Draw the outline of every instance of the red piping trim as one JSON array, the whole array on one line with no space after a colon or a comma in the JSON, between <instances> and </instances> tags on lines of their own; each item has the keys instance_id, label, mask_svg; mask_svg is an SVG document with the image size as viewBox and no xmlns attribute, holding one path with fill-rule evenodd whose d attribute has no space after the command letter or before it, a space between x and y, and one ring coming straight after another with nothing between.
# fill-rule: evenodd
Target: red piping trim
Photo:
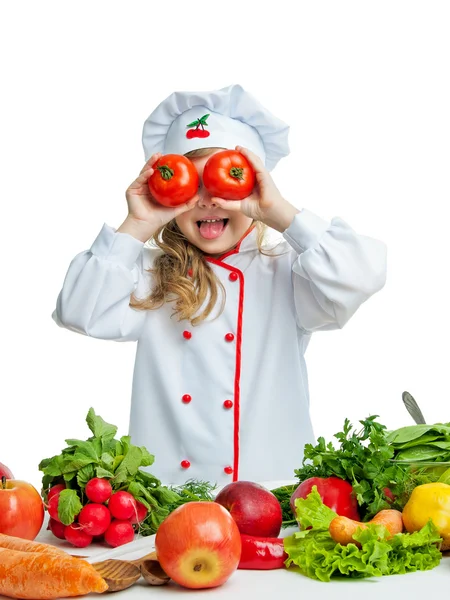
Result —
<instances>
[{"instance_id":1,"label":"red piping trim","mask_svg":"<svg viewBox=\"0 0 450 600\"><path fill-rule=\"evenodd\" d=\"M238 273L240 286L239 297L239 302L236 337L236 362L234 388L234 453L233 476L233 482L238 480L239 472L239 454L240 450L239 443L240 421L240 386L241 364L242 331L243 317L244 289L244 275L240 270L225 263L223 263L219 260L208 257L205 259L230 271Z\"/></svg>"},{"instance_id":2,"label":"red piping trim","mask_svg":"<svg viewBox=\"0 0 450 600\"><path fill-rule=\"evenodd\" d=\"M240 248L241 244L246 237L252 232L255 227L254 223L245 233L234 248L222 255L215 259L213 260L221 261L225 258L229 256L240 252Z\"/></svg>"}]
</instances>

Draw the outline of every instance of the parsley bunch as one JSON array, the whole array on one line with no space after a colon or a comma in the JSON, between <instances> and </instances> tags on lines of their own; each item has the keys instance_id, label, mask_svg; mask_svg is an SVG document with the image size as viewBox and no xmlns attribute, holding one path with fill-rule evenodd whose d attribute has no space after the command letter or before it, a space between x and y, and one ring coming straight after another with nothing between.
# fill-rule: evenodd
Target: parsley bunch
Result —
<instances>
[{"instance_id":1,"label":"parsley bunch","mask_svg":"<svg viewBox=\"0 0 450 600\"><path fill-rule=\"evenodd\" d=\"M345 419L343 430L334 435L340 444L336 449L332 442L326 443L324 437L319 437L317 445L305 444L303 463L301 468L294 471L300 482L312 477L326 477L335 476L348 481L352 484L359 506L362 520L367 521L381 510L391 508L402 510L414 486L419 483L408 466L396 464L392 461L395 449L388 443L386 427L377 421L378 416L376 415L358 422L363 426L359 431L353 430L349 420ZM394 494L394 502L386 494L386 487Z\"/></svg>"}]
</instances>

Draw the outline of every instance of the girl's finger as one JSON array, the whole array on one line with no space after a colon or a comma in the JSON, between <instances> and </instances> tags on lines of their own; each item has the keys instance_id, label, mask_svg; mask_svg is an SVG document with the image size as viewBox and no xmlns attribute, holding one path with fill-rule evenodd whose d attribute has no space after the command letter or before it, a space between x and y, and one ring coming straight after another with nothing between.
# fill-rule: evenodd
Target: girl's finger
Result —
<instances>
[{"instance_id":1,"label":"girl's finger","mask_svg":"<svg viewBox=\"0 0 450 600\"><path fill-rule=\"evenodd\" d=\"M139 176L132 185L139 185L139 186L145 183L151 177L154 172L154 169L150 168L146 169L148 170L143 170Z\"/></svg>"},{"instance_id":2,"label":"girl's finger","mask_svg":"<svg viewBox=\"0 0 450 600\"><path fill-rule=\"evenodd\" d=\"M220 198L216 197L212 197L210 202L212 202L219 206L219 207L231 212L238 212L241 210L241 206L242 202L241 201L231 200L227 200Z\"/></svg>"},{"instance_id":3,"label":"girl's finger","mask_svg":"<svg viewBox=\"0 0 450 600\"><path fill-rule=\"evenodd\" d=\"M177 216L194 208L197 203L199 199L199 195L197 193L193 198L186 203L180 206L175 209L175 216Z\"/></svg>"},{"instance_id":4,"label":"girl's finger","mask_svg":"<svg viewBox=\"0 0 450 600\"><path fill-rule=\"evenodd\" d=\"M142 174L148 168L153 166L157 160L162 157L162 153L156 153L152 155L145 164L141 171Z\"/></svg>"},{"instance_id":5,"label":"girl's finger","mask_svg":"<svg viewBox=\"0 0 450 600\"><path fill-rule=\"evenodd\" d=\"M261 172L265 172L266 170L265 166L260 157L248 149L244 147L240 146L236 146L236 150L245 156L249 161L253 167L256 173Z\"/></svg>"}]
</instances>

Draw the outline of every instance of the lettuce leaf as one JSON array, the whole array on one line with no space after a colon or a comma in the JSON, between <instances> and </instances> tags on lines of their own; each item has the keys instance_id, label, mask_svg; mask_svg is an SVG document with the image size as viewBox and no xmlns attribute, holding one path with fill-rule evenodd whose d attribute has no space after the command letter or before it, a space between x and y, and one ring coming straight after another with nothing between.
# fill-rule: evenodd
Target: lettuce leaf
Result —
<instances>
[{"instance_id":1,"label":"lettuce leaf","mask_svg":"<svg viewBox=\"0 0 450 600\"><path fill-rule=\"evenodd\" d=\"M352 543L345 546L335 543L328 531L329 524L337 514L323 504L315 486L307 499L296 499L296 514L301 530L284 539L284 545L287 555L286 566L296 565L304 575L322 581L330 581L331 577L342 576L356 578L406 573L418 570L428 570L438 566L442 556L439 550L441 539L431 520L420 531L410 534L399 534L387 540L388 531L381 525L369 524L367 529L358 531L354 536L355 540L361 544L361 548Z\"/></svg>"}]
</instances>

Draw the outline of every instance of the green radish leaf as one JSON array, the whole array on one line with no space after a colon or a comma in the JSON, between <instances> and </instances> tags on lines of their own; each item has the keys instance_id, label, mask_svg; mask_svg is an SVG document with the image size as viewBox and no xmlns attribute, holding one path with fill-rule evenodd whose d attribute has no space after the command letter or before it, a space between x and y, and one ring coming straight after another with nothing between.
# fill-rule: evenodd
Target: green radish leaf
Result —
<instances>
[{"instance_id":1,"label":"green radish leaf","mask_svg":"<svg viewBox=\"0 0 450 600\"><path fill-rule=\"evenodd\" d=\"M121 445L122 443L123 450L122 454L125 455L127 454L131 445L131 437L129 436L122 436L120 439Z\"/></svg>"},{"instance_id":2,"label":"green radish leaf","mask_svg":"<svg viewBox=\"0 0 450 600\"><path fill-rule=\"evenodd\" d=\"M90 479L94 478L95 473L93 464L89 464L84 467L78 471L77 476L77 482L80 488L83 490Z\"/></svg>"},{"instance_id":3,"label":"green radish leaf","mask_svg":"<svg viewBox=\"0 0 450 600\"><path fill-rule=\"evenodd\" d=\"M124 456L123 455L119 455L115 457L113 462L112 471L114 471L115 472L123 460Z\"/></svg>"},{"instance_id":4,"label":"green radish leaf","mask_svg":"<svg viewBox=\"0 0 450 600\"><path fill-rule=\"evenodd\" d=\"M67 482L72 481L77 475L77 471L71 471L73 472L65 473L63 476L63 477L66 483Z\"/></svg>"},{"instance_id":5,"label":"green radish leaf","mask_svg":"<svg viewBox=\"0 0 450 600\"><path fill-rule=\"evenodd\" d=\"M90 441L72 440L65 440L68 445L73 447L76 449L74 455L83 456L90 458L95 462L99 460L99 455L98 455L94 446Z\"/></svg>"},{"instance_id":6,"label":"green radish leaf","mask_svg":"<svg viewBox=\"0 0 450 600\"><path fill-rule=\"evenodd\" d=\"M42 461L39 468L43 471L45 475L54 476L52 477L62 476L64 468L67 464L67 462L63 456L59 455L60 456L55 456L49 459L45 459L45 466L41 469Z\"/></svg>"},{"instance_id":7,"label":"green radish leaf","mask_svg":"<svg viewBox=\"0 0 450 600\"><path fill-rule=\"evenodd\" d=\"M154 459L155 459L154 455L150 454L145 447L140 447L141 453L142 454L141 461L139 466L142 467L150 466L154 463Z\"/></svg>"},{"instance_id":8,"label":"green radish leaf","mask_svg":"<svg viewBox=\"0 0 450 600\"><path fill-rule=\"evenodd\" d=\"M130 445L129 449L127 453L124 457L121 463L115 472L116 477L117 476L124 472L128 475L135 476L141 464L142 458L142 452L140 448L135 446Z\"/></svg>"},{"instance_id":9,"label":"green radish leaf","mask_svg":"<svg viewBox=\"0 0 450 600\"><path fill-rule=\"evenodd\" d=\"M76 490L66 489L60 492L58 504L58 514L59 518L64 525L70 525L75 519L83 507Z\"/></svg>"},{"instance_id":10,"label":"green radish leaf","mask_svg":"<svg viewBox=\"0 0 450 600\"><path fill-rule=\"evenodd\" d=\"M160 484L160 480L153 475L143 470L139 470L136 476L137 480L142 482L143 485L147 488L158 487Z\"/></svg>"},{"instance_id":11,"label":"green radish leaf","mask_svg":"<svg viewBox=\"0 0 450 600\"><path fill-rule=\"evenodd\" d=\"M107 453L103 453L101 456L101 461L105 467L110 467L112 468L114 462L114 458L111 454Z\"/></svg>"},{"instance_id":12,"label":"green radish leaf","mask_svg":"<svg viewBox=\"0 0 450 600\"><path fill-rule=\"evenodd\" d=\"M95 471L96 473L96 477L101 478L105 478L110 479L114 478L114 473L99 466L100 467L96 467Z\"/></svg>"},{"instance_id":13,"label":"green radish leaf","mask_svg":"<svg viewBox=\"0 0 450 600\"><path fill-rule=\"evenodd\" d=\"M164 486L160 486L152 490L152 494L157 500L161 504L173 504L180 500L180 495Z\"/></svg>"},{"instance_id":14,"label":"green radish leaf","mask_svg":"<svg viewBox=\"0 0 450 600\"><path fill-rule=\"evenodd\" d=\"M99 416L96 415L93 408L90 408L86 420L89 428L95 437L100 438L107 439L113 439L117 432L117 427L106 422Z\"/></svg>"}]
</instances>

